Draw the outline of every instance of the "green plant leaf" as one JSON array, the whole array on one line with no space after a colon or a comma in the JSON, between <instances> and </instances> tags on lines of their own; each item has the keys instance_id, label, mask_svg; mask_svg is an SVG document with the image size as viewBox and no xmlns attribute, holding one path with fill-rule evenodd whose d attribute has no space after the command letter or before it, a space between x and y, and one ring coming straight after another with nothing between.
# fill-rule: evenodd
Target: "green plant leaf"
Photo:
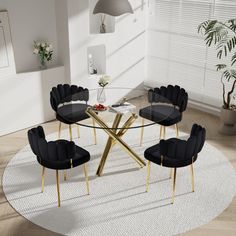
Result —
<instances>
[{"instance_id":1,"label":"green plant leaf","mask_svg":"<svg viewBox=\"0 0 236 236\"><path fill-rule=\"evenodd\" d=\"M217 71L221 70L226 68L228 66L225 64L217 64L216 67L217 67Z\"/></svg>"},{"instance_id":2,"label":"green plant leaf","mask_svg":"<svg viewBox=\"0 0 236 236\"><path fill-rule=\"evenodd\" d=\"M235 52L231 59L231 66L233 66L236 62L236 52Z\"/></svg>"},{"instance_id":3,"label":"green plant leaf","mask_svg":"<svg viewBox=\"0 0 236 236\"><path fill-rule=\"evenodd\" d=\"M229 27L232 31L236 32L236 19L231 19L227 21L229 23Z\"/></svg>"},{"instance_id":4,"label":"green plant leaf","mask_svg":"<svg viewBox=\"0 0 236 236\"><path fill-rule=\"evenodd\" d=\"M228 80L228 82L232 79L236 79L236 70L232 69L230 70L226 70L223 72L223 76Z\"/></svg>"},{"instance_id":5,"label":"green plant leaf","mask_svg":"<svg viewBox=\"0 0 236 236\"><path fill-rule=\"evenodd\" d=\"M202 32L200 33L204 34L207 27L210 21L211 20L209 20L202 22L198 27L198 33Z\"/></svg>"},{"instance_id":6,"label":"green plant leaf","mask_svg":"<svg viewBox=\"0 0 236 236\"><path fill-rule=\"evenodd\" d=\"M219 50L217 54L217 58L221 59L222 55L223 50L222 52L222 50Z\"/></svg>"}]
</instances>

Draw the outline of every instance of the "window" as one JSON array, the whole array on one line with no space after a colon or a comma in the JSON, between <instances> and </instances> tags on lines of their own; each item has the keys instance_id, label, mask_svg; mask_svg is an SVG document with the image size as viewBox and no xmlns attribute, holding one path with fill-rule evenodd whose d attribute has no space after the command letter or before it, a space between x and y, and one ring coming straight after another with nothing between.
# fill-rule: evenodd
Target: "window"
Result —
<instances>
[{"instance_id":1,"label":"window","mask_svg":"<svg viewBox=\"0 0 236 236\"><path fill-rule=\"evenodd\" d=\"M153 86L172 84L177 84L185 88L188 92L191 99L200 102L208 104L217 107L222 106L222 89L220 81L221 74L215 71L215 66L218 62L216 58L216 52L213 47L209 48L206 47L202 36L197 31L198 25L205 20L210 19L216 19L224 21L231 18L235 18L236 4L236 0L150 0L148 11L147 38L147 75L146 84Z\"/></svg>"}]
</instances>

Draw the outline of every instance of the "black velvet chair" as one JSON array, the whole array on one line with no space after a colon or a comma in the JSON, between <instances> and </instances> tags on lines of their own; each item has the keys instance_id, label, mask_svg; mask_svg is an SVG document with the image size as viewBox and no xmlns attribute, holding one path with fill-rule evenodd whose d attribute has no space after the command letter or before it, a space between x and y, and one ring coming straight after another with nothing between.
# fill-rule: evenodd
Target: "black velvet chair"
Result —
<instances>
[{"instance_id":1,"label":"black velvet chair","mask_svg":"<svg viewBox=\"0 0 236 236\"><path fill-rule=\"evenodd\" d=\"M173 138L166 140L161 140L159 144L153 146L145 150L144 155L148 162L148 169L147 182L146 191L148 192L149 185L150 171L150 166L151 162L163 166L170 168L174 168L173 185L173 190L172 203L174 203L175 190L176 178L177 168L185 167L190 165L191 169L192 177L192 190L194 193L194 178L193 163L197 160L198 154L202 149L205 141L206 132L205 128L202 127L196 124L192 126L191 134L187 141L178 139L177 138Z\"/></svg>"},{"instance_id":2,"label":"black velvet chair","mask_svg":"<svg viewBox=\"0 0 236 236\"><path fill-rule=\"evenodd\" d=\"M89 182L86 167L86 163L90 160L90 156L89 152L78 146L73 143L75 142L64 140L60 140L47 142L45 139L44 129L40 126L28 131L28 138L30 146L34 154L35 154L40 165L42 165L42 193L44 190L44 180L45 168L53 169L56 170L57 189L58 195L58 205L60 208L60 197L59 174L59 170L64 170L73 168L80 165L84 164L84 170L86 182L87 191L89 195Z\"/></svg>"},{"instance_id":3,"label":"black velvet chair","mask_svg":"<svg viewBox=\"0 0 236 236\"><path fill-rule=\"evenodd\" d=\"M75 85L63 84L64 85L60 84L56 86L58 87L53 87L50 93L50 98L51 106L55 112L56 114L56 119L59 120L59 127L58 138L60 138L61 128L61 122L69 125L70 139L71 142L72 140L72 127L71 125L82 120L84 120L90 118L85 112L88 106L89 106L87 103L89 99L89 92L87 88L79 87ZM94 127L94 133L95 145L96 143L96 130ZM78 139L80 136L79 125L77 125L78 133ZM75 101L80 103L72 103L72 101L75 102ZM93 127L95 124L93 119L93 121Z\"/></svg>"},{"instance_id":4,"label":"black velvet chair","mask_svg":"<svg viewBox=\"0 0 236 236\"><path fill-rule=\"evenodd\" d=\"M186 91L182 88L176 85L175 86L169 85L166 87L162 86L159 88L150 89L148 92L148 100L151 105L144 108L140 109L139 114L142 118L142 123L144 126L144 119L150 120L160 125L160 139L163 138L165 139L165 127L175 125L176 131L176 137L179 138L179 133L178 124L182 119L182 113L186 110L188 99L188 95ZM144 129L142 128L141 132L141 136L140 145L142 145ZM155 104L159 102L161 104ZM163 117L167 117L164 120Z\"/></svg>"}]
</instances>

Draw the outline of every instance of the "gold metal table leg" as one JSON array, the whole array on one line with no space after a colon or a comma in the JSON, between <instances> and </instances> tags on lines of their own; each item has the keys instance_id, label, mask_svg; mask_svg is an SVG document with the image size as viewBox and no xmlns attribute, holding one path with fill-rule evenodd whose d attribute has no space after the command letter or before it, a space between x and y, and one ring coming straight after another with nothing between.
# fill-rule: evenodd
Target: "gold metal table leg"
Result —
<instances>
[{"instance_id":1,"label":"gold metal table leg","mask_svg":"<svg viewBox=\"0 0 236 236\"><path fill-rule=\"evenodd\" d=\"M104 127L104 131L109 135L112 140L114 140L121 145L121 146L136 162L142 167L144 167L146 165L144 161L126 144L113 130L114 129L110 129L97 115L91 108L88 108L86 112L89 115L93 118L94 118L95 122L97 122L103 129ZM122 116L122 114L117 114L118 116ZM116 117L115 121L117 119Z\"/></svg>"},{"instance_id":2,"label":"gold metal table leg","mask_svg":"<svg viewBox=\"0 0 236 236\"><path fill-rule=\"evenodd\" d=\"M117 134L117 136L121 138L128 130L128 129L138 117L136 114L132 114L132 117L131 115L127 121L126 121ZM112 146L116 144L116 140L113 140Z\"/></svg>"},{"instance_id":3,"label":"gold metal table leg","mask_svg":"<svg viewBox=\"0 0 236 236\"><path fill-rule=\"evenodd\" d=\"M112 138L108 137L110 138L108 140L105 148L100 162L96 173L99 177L100 176L102 175L106 160L107 160L107 157L112 145Z\"/></svg>"},{"instance_id":4,"label":"gold metal table leg","mask_svg":"<svg viewBox=\"0 0 236 236\"><path fill-rule=\"evenodd\" d=\"M94 142L96 146L97 143L97 137L96 133L95 122L93 118L92 120L93 126L94 126L93 130L94 134Z\"/></svg>"},{"instance_id":5,"label":"gold metal table leg","mask_svg":"<svg viewBox=\"0 0 236 236\"><path fill-rule=\"evenodd\" d=\"M113 142L113 138L111 137L109 137L107 141L107 143L102 156L99 166L97 170L97 173L95 173L99 176L101 176L103 172L104 166L109 152L112 146ZM115 128L117 128L121 120L122 116L121 114L117 114L113 123L112 128L115 129L111 132L116 132Z\"/></svg>"}]
</instances>

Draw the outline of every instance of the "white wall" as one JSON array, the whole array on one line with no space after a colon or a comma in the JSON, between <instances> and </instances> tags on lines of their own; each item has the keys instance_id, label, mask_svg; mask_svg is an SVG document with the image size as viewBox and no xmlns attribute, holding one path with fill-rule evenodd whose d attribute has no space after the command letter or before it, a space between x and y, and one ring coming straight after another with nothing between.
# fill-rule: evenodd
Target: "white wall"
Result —
<instances>
[{"instance_id":1,"label":"white wall","mask_svg":"<svg viewBox=\"0 0 236 236\"><path fill-rule=\"evenodd\" d=\"M87 67L87 48L91 46L100 45L104 44L106 48L106 74L110 75L112 79L110 86L120 86L134 88L143 82L144 78L145 35L145 8L141 7L144 0L132 0L130 1L135 12L135 14L124 15L116 18L115 32L106 34L90 34L89 1L87 0L70 0L68 3L69 31L70 57L71 83L76 84L90 88L96 88L98 85L96 79L89 79Z\"/></svg>"},{"instance_id":2,"label":"white wall","mask_svg":"<svg viewBox=\"0 0 236 236\"><path fill-rule=\"evenodd\" d=\"M0 108L2 112L0 118L0 135L2 135L45 122L56 118L50 104L50 92L52 87L60 83L66 83L65 72L69 82L69 72L63 66L59 67L56 65L61 65L65 63L67 69L69 66L68 20L67 13L67 0L0 0L0 10L7 10L9 14L9 19L11 28L12 40L14 51L17 74L10 76L1 76L0 81ZM39 62L36 55L32 53L34 40L45 40L53 44L54 50L53 60L49 65L50 69L39 71ZM60 50L58 54L58 46Z\"/></svg>"},{"instance_id":3,"label":"white wall","mask_svg":"<svg viewBox=\"0 0 236 236\"><path fill-rule=\"evenodd\" d=\"M14 76L7 77L0 80L0 108L1 112L0 121L0 136L9 133L22 129L45 122L46 121L55 119L55 114L51 107L50 102L50 92L52 87L60 83L64 83L64 67L58 67L45 70L25 73L21 73Z\"/></svg>"},{"instance_id":4,"label":"white wall","mask_svg":"<svg viewBox=\"0 0 236 236\"><path fill-rule=\"evenodd\" d=\"M0 107L2 111L0 122L0 135L28 127L46 121L55 117L50 106L49 95L51 88L59 83L63 83L68 82L90 88L98 88L97 77L89 78L87 60L87 51L89 47L100 45L105 45L106 49L106 74L110 75L112 79L110 86L114 87L118 86L134 88L140 85L144 79L145 63L144 59L145 55L145 9L143 6L144 0L130 0L134 10L135 14L124 15L116 18L115 32L107 34L90 34L90 29L89 0L0 0L0 9L4 10L8 10L11 27L17 72L31 71L38 69L38 62L36 56L32 54L32 48L33 40L44 39L53 43L56 53L56 58L53 65L61 64L65 64L65 70L60 68L56 68L45 71L38 71L26 73L19 73L14 76L6 78L0 80ZM126 94L117 94L121 97Z\"/></svg>"},{"instance_id":5,"label":"white wall","mask_svg":"<svg viewBox=\"0 0 236 236\"><path fill-rule=\"evenodd\" d=\"M11 29L12 38L15 57L16 67L17 72L30 71L38 68L39 63L36 56L32 54L33 40L46 40L52 43L54 47L54 57L52 65L58 65L57 56L57 37L56 28L55 5L55 0L0 0L0 10L7 10L9 13L9 18Z\"/></svg>"},{"instance_id":6,"label":"white wall","mask_svg":"<svg viewBox=\"0 0 236 236\"><path fill-rule=\"evenodd\" d=\"M68 15L67 0L57 0L55 1L56 19L57 39L58 57L58 61L59 65L64 65L65 69L66 82L70 84L70 64L69 45L69 40L68 21Z\"/></svg>"}]
</instances>

